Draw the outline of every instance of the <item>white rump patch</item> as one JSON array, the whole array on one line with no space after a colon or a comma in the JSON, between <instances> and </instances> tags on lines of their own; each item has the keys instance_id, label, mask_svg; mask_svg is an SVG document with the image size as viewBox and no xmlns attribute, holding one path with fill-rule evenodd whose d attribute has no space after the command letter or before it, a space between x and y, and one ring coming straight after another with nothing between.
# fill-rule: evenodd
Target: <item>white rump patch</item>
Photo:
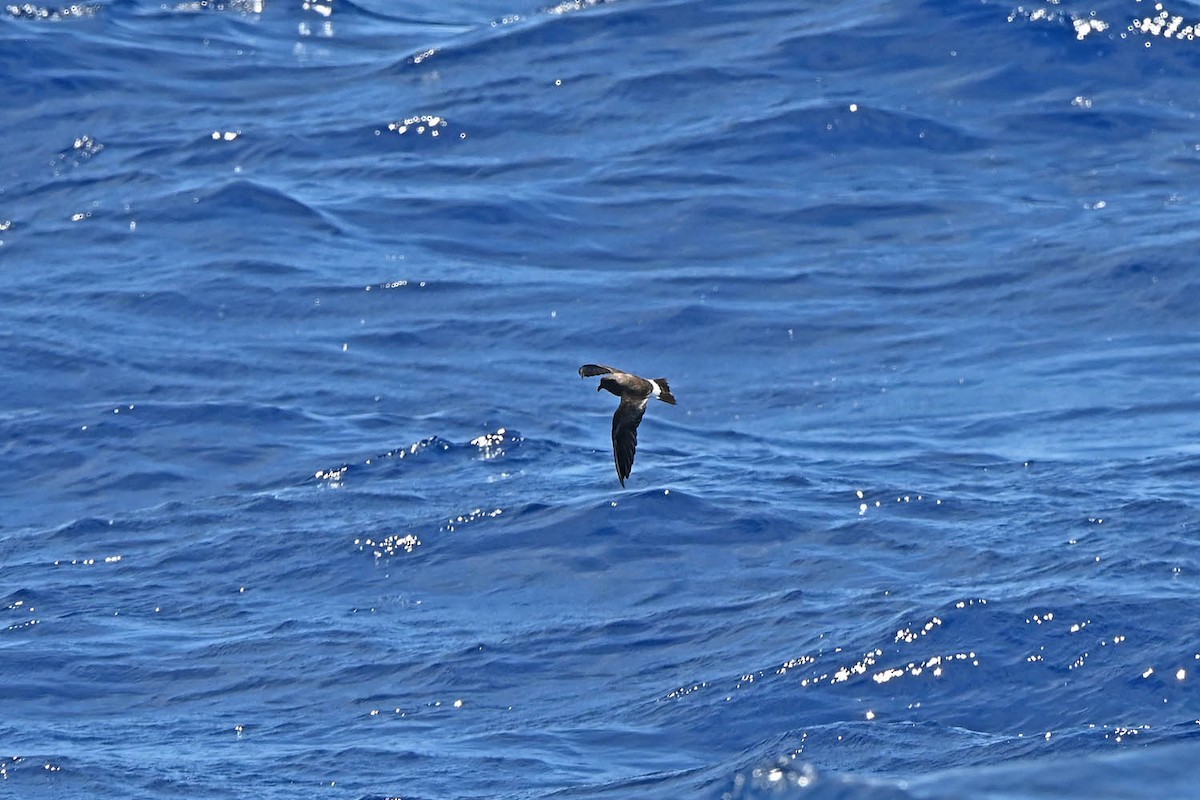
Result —
<instances>
[{"instance_id":1,"label":"white rump patch","mask_svg":"<svg viewBox=\"0 0 1200 800\"><path fill-rule=\"evenodd\" d=\"M654 380L650 379L649 382L652 388L652 395L655 397L659 397L661 394L661 389L658 384Z\"/></svg>"}]
</instances>

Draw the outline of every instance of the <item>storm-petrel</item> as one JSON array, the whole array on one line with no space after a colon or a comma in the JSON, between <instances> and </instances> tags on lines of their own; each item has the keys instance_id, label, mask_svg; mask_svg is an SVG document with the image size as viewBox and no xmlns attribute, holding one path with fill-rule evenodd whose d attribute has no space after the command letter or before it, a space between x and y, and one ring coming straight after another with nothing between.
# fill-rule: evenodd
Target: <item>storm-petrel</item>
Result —
<instances>
[{"instance_id":1,"label":"storm-petrel","mask_svg":"<svg viewBox=\"0 0 1200 800\"><path fill-rule=\"evenodd\" d=\"M637 429L644 415L649 399L655 397L664 402L674 405L676 401L665 378L647 379L606 366L591 364L585 364L578 369L581 377L603 376L596 391L607 390L622 399L613 417L612 434L614 461L619 479L623 488L625 479L630 475L637 445Z\"/></svg>"}]
</instances>

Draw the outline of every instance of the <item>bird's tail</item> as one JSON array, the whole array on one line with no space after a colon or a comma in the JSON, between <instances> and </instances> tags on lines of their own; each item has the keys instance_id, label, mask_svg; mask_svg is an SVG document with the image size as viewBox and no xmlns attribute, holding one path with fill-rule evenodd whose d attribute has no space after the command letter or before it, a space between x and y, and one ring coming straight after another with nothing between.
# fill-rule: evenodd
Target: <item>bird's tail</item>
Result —
<instances>
[{"instance_id":1,"label":"bird's tail","mask_svg":"<svg viewBox=\"0 0 1200 800\"><path fill-rule=\"evenodd\" d=\"M676 405L676 400L670 389L667 379L663 378L655 378L654 382L659 387L660 391L658 399L669 404Z\"/></svg>"}]
</instances>

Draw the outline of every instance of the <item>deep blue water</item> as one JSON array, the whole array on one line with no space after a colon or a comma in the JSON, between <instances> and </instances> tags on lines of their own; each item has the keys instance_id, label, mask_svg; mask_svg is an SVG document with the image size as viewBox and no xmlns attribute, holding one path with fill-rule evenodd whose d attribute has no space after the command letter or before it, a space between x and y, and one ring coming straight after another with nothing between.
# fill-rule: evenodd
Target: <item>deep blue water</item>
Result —
<instances>
[{"instance_id":1,"label":"deep blue water","mask_svg":"<svg viewBox=\"0 0 1200 800\"><path fill-rule=\"evenodd\" d=\"M169 2L116 0L76 6L7 5L0 15L0 795L25 798L469 798L616 797L1011 798L1200 797L1200 269L1199 5L1135 3L616 0L612 2ZM669 381L680 403L649 408L633 474L621 490L608 446L613 399L575 371L593 360Z\"/></svg>"}]
</instances>

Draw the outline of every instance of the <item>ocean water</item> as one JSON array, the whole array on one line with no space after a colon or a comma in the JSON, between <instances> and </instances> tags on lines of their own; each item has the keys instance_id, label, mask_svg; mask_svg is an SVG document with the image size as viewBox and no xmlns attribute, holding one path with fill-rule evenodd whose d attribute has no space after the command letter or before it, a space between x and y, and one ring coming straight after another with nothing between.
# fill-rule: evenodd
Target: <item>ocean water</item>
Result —
<instances>
[{"instance_id":1,"label":"ocean water","mask_svg":"<svg viewBox=\"0 0 1200 800\"><path fill-rule=\"evenodd\" d=\"M1184 2L809 2L680 0L437 3L114 0L69 6L7 5L0 13L0 771L0 796L19 798L994 798L1200 797L1200 271L1200 41L1200 5ZM608 439L615 399L575 373L587 361L669 379L679 403L648 408L632 478L618 485Z\"/></svg>"}]
</instances>

